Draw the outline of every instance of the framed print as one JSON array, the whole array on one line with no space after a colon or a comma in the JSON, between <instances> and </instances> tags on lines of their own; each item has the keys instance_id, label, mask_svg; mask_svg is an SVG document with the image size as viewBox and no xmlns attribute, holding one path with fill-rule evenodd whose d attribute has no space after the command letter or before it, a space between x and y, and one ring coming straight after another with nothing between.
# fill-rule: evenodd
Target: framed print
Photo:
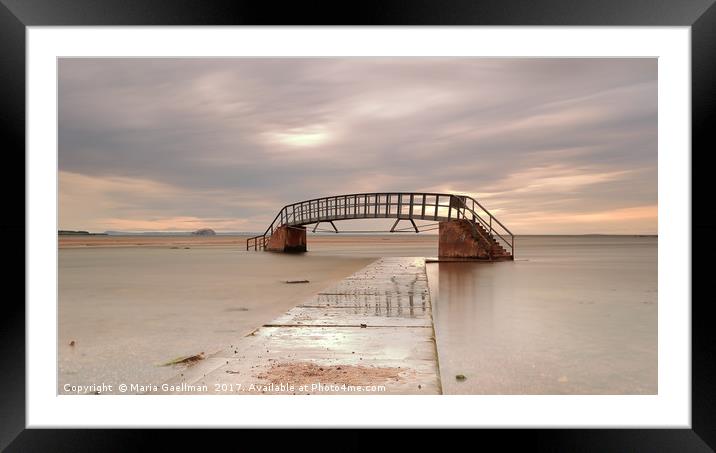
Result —
<instances>
[{"instance_id":1,"label":"framed print","mask_svg":"<svg viewBox=\"0 0 716 453\"><path fill-rule=\"evenodd\" d=\"M17 209L2 222L12 250L23 255L24 270L8 270L8 284L25 280L24 299L8 298L5 320L2 447L10 450L99 448L108 440L129 449L141 442L128 431L103 428L320 427L483 428L482 435L501 437L493 428L519 429L524 441L557 450L711 450L716 442L713 426L713 338L706 313L709 299L697 295L694 277L706 271L691 259L709 256L713 213L699 204L711 191L692 182L709 167L698 162L712 143L707 119L713 110L714 26L716 11L710 1L649 6L637 2L525 5L464 2L364 5L352 11L289 7L276 12L240 3L162 3L2 1L3 94L9 153L26 172L22 208L15 181L6 177L7 205Z\"/></svg>"}]
</instances>

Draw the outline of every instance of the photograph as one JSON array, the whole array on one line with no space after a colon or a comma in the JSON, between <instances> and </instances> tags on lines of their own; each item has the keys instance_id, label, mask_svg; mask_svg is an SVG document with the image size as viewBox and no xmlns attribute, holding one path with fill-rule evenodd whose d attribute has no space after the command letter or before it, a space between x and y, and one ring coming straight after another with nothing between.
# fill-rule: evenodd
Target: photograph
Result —
<instances>
[{"instance_id":1,"label":"photograph","mask_svg":"<svg viewBox=\"0 0 716 453\"><path fill-rule=\"evenodd\" d=\"M659 58L651 57L326 56L322 57L146 57L58 56L57 61L57 395L87 398L97 395L485 395L659 395L659 186Z\"/></svg>"},{"instance_id":2,"label":"photograph","mask_svg":"<svg viewBox=\"0 0 716 453\"><path fill-rule=\"evenodd\" d=\"M710 452L716 447L714 337L705 286L714 224L705 160L713 146L716 0L646 3L634 0L595 2L449 1L445 2L269 5L247 2L40 0L0 0L1 91L6 159L4 235L8 244L6 280L24 289L3 306L0 451L134 451L159 438L166 449L200 449L213 442L246 445L266 439L266 429L291 429L291 443L327 427L349 448L365 449L365 429L466 430L479 441L538 451Z\"/></svg>"}]
</instances>

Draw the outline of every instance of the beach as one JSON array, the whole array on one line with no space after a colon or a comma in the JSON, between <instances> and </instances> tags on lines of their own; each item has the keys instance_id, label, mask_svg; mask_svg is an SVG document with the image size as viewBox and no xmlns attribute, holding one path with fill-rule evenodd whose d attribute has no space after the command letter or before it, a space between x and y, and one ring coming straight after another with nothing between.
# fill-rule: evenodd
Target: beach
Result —
<instances>
[{"instance_id":1,"label":"beach","mask_svg":"<svg viewBox=\"0 0 716 453\"><path fill-rule=\"evenodd\" d=\"M358 236L308 234L308 253L300 255L245 251L245 236L72 236L59 238L59 393L65 393L64 384L117 383L127 382L160 383L178 373L173 366L159 366L178 357L218 351L382 256L434 257L437 253L437 236L408 234ZM515 262L489 263L428 263L426 267L431 296L443 392L457 394L652 394L657 392L657 237L624 236L530 236L517 238ZM299 284L284 283L290 280L309 280ZM454 379L459 373L467 379Z\"/></svg>"},{"instance_id":2,"label":"beach","mask_svg":"<svg viewBox=\"0 0 716 453\"><path fill-rule=\"evenodd\" d=\"M230 238L217 245L214 237L155 238L94 236L85 238L82 245L72 236L72 247L64 249L61 237L59 255L59 388L61 394L65 384L86 384L100 382L117 385L123 382L159 382L177 374L174 368L158 366L177 357L217 351L289 309L326 286L350 274L370 262L372 258L339 256L289 255L245 251L245 238ZM287 280L308 280L310 283L286 284Z\"/></svg>"}]
</instances>

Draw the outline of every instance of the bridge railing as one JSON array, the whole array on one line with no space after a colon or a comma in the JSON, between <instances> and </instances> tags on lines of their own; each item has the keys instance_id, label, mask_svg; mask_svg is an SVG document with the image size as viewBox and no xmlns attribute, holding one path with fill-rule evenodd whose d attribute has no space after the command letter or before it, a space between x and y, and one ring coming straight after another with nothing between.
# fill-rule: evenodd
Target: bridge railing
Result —
<instances>
[{"instance_id":1,"label":"bridge railing","mask_svg":"<svg viewBox=\"0 0 716 453\"><path fill-rule=\"evenodd\" d=\"M455 196L462 201L467 212L464 217L479 223L494 238L508 251L514 256L514 236L512 232L489 211L474 198L467 196Z\"/></svg>"},{"instance_id":2,"label":"bridge railing","mask_svg":"<svg viewBox=\"0 0 716 453\"><path fill-rule=\"evenodd\" d=\"M302 201L284 206L279 212L264 233L247 240L247 250L252 248L256 250L264 248L269 238L279 226L302 226L315 223L349 219L372 218L387 218L441 221L461 219L469 219L473 225L473 233L485 241L491 241L476 225L480 225L489 236L495 238L505 249L514 254L514 235L491 213L471 196L439 193L386 192L337 195Z\"/></svg>"}]
</instances>

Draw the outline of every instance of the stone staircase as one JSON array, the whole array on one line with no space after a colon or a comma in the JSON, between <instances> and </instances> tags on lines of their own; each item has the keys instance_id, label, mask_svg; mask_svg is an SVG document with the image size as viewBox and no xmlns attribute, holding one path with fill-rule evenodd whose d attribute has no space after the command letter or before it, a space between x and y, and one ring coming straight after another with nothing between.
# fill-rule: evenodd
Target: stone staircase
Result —
<instances>
[{"instance_id":1,"label":"stone staircase","mask_svg":"<svg viewBox=\"0 0 716 453\"><path fill-rule=\"evenodd\" d=\"M476 225L477 229L481 232L483 236L489 238L491 242L491 248L490 248L492 259L497 260L505 259L509 260L513 259L512 254L505 249L494 236L489 233L481 224L477 223Z\"/></svg>"},{"instance_id":2,"label":"stone staircase","mask_svg":"<svg viewBox=\"0 0 716 453\"><path fill-rule=\"evenodd\" d=\"M440 223L439 257L453 258L463 258L494 261L503 260L512 260L513 256L491 233L478 222L474 223L466 219L448 221ZM472 229L474 224L475 230Z\"/></svg>"}]
</instances>

